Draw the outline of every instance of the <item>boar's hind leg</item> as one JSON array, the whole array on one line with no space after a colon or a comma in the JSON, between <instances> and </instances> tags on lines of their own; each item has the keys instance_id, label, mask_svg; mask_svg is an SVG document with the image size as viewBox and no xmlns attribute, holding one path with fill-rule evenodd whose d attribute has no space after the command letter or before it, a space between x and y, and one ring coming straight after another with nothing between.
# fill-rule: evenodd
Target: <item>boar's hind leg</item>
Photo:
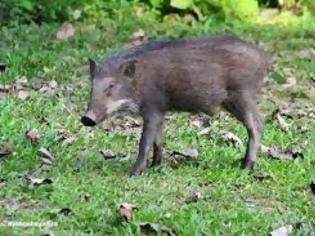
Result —
<instances>
[{"instance_id":1,"label":"boar's hind leg","mask_svg":"<svg viewBox=\"0 0 315 236\"><path fill-rule=\"evenodd\" d=\"M257 152L260 144L261 132L262 127L261 120L259 113L257 109L256 99L255 95L251 94L252 93L241 91L243 92L233 92L229 96L228 100L224 102L224 107L236 117L239 121L243 123L247 130L248 134L248 140L245 158L243 159L242 164L242 168L252 169L257 161Z\"/></svg>"},{"instance_id":2,"label":"boar's hind leg","mask_svg":"<svg viewBox=\"0 0 315 236\"><path fill-rule=\"evenodd\" d=\"M152 166L156 166L161 164L162 158L162 137L163 127L162 122L161 122L158 128L155 138L153 146L153 157Z\"/></svg>"},{"instance_id":3,"label":"boar's hind leg","mask_svg":"<svg viewBox=\"0 0 315 236\"><path fill-rule=\"evenodd\" d=\"M159 131L159 130L162 125L164 116L165 115L160 112L147 112L144 116L143 130L140 142L139 147L138 157L135 164L130 173L130 176L136 176L140 175L145 168L146 168L148 155L155 140L156 136Z\"/></svg>"}]
</instances>

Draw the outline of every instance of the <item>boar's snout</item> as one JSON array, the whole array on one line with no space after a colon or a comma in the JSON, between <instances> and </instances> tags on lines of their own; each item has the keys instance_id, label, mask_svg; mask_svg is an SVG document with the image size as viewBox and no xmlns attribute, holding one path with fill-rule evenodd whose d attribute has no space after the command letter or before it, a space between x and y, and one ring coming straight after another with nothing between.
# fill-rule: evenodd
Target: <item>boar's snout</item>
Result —
<instances>
[{"instance_id":1,"label":"boar's snout","mask_svg":"<svg viewBox=\"0 0 315 236\"><path fill-rule=\"evenodd\" d=\"M89 112L91 111L87 112L81 119L81 121L84 126L88 126L91 127L96 125L97 124L96 121L96 117L93 112Z\"/></svg>"},{"instance_id":2,"label":"boar's snout","mask_svg":"<svg viewBox=\"0 0 315 236\"><path fill-rule=\"evenodd\" d=\"M88 126L91 127L96 125L96 122L90 118L86 116L83 116L81 119L81 121L84 126Z\"/></svg>"}]
</instances>

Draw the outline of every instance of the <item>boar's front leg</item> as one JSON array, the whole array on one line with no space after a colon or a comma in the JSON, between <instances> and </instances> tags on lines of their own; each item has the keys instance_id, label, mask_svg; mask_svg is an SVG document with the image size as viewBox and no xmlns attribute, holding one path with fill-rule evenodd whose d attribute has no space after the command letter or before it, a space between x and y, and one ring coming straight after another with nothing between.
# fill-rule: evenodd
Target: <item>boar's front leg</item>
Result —
<instances>
[{"instance_id":1,"label":"boar's front leg","mask_svg":"<svg viewBox=\"0 0 315 236\"><path fill-rule=\"evenodd\" d=\"M144 121L142 134L139 146L138 158L132 169L130 173L130 176L137 176L141 174L146 167L147 166L147 162L148 156L158 133L159 133L162 126L164 115L162 112L156 111L151 111L153 110L145 112L145 113L143 117Z\"/></svg>"}]
</instances>

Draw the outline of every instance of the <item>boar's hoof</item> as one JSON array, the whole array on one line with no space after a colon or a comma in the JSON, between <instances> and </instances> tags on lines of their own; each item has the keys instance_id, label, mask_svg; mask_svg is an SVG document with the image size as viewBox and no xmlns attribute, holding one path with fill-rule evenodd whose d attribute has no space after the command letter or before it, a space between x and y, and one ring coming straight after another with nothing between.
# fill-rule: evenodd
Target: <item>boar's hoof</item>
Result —
<instances>
[{"instance_id":1,"label":"boar's hoof","mask_svg":"<svg viewBox=\"0 0 315 236\"><path fill-rule=\"evenodd\" d=\"M143 171L133 170L131 172L130 170L129 177L133 177L140 176L142 172Z\"/></svg>"},{"instance_id":2,"label":"boar's hoof","mask_svg":"<svg viewBox=\"0 0 315 236\"><path fill-rule=\"evenodd\" d=\"M145 169L145 165L144 167L140 166L136 166L130 171L129 176L131 177L140 176L144 170Z\"/></svg>"},{"instance_id":3,"label":"boar's hoof","mask_svg":"<svg viewBox=\"0 0 315 236\"><path fill-rule=\"evenodd\" d=\"M152 162L150 167L155 167L161 165L162 162L161 159L155 160L155 158Z\"/></svg>"},{"instance_id":4,"label":"boar's hoof","mask_svg":"<svg viewBox=\"0 0 315 236\"><path fill-rule=\"evenodd\" d=\"M251 160L243 159L241 165L242 168L244 169L253 170L255 166L256 162Z\"/></svg>"}]
</instances>

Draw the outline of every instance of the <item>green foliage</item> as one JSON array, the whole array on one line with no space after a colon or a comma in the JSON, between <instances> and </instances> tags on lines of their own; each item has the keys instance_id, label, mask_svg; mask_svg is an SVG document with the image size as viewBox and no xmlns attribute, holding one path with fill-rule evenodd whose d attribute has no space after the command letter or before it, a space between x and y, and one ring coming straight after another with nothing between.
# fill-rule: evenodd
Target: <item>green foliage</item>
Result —
<instances>
[{"instance_id":1,"label":"green foliage","mask_svg":"<svg viewBox=\"0 0 315 236\"><path fill-rule=\"evenodd\" d=\"M10 21L14 20L20 22L25 22L25 23L33 21L40 23L40 22L53 21L63 21L67 20L72 19L75 12L76 7L80 6L80 2L85 2L83 1L70 0L66 1L58 0L54 1L46 0L11 0L0 3L0 13L1 11L0 20L3 21Z\"/></svg>"},{"instance_id":2,"label":"green foliage","mask_svg":"<svg viewBox=\"0 0 315 236\"><path fill-rule=\"evenodd\" d=\"M85 21L107 25L114 20L120 22L127 20L139 18L144 16L148 18L157 19L167 19L167 21L181 21L182 17L185 22L185 16L189 16L188 22L197 21L205 21L209 18L218 16L229 21L252 22L256 22L259 10L259 6L280 6L278 0L119 0L70 0L66 1L62 0L10 0L10 1L0 1L0 24L7 24L13 21L20 23L29 23L34 22L40 24L44 22ZM284 9L288 9L294 11L298 9L302 10L304 5L309 8L311 12L315 13L315 5L313 0L283 0L281 5ZM141 16L136 13L140 8Z\"/></svg>"},{"instance_id":3,"label":"green foliage","mask_svg":"<svg viewBox=\"0 0 315 236\"><path fill-rule=\"evenodd\" d=\"M315 16L315 1L313 0L304 0L303 2L310 12Z\"/></svg>"},{"instance_id":4,"label":"green foliage","mask_svg":"<svg viewBox=\"0 0 315 236\"><path fill-rule=\"evenodd\" d=\"M170 2L170 6L180 9L185 9L190 8L193 4L193 0L171 0Z\"/></svg>"},{"instance_id":5,"label":"green foliage","mask_svg":"<svg viewBox=\"0 0 315 236\"><path fill-rule=\"evenodd\" d=\"M223 6L223 10L226 16L230 18L234 18L238 19L242 21L250 22L255 21L258 15L258 10L259 10L258 6L258 2L255 0L223 0L222 2Z\"/></svg>"}]
</instances>

